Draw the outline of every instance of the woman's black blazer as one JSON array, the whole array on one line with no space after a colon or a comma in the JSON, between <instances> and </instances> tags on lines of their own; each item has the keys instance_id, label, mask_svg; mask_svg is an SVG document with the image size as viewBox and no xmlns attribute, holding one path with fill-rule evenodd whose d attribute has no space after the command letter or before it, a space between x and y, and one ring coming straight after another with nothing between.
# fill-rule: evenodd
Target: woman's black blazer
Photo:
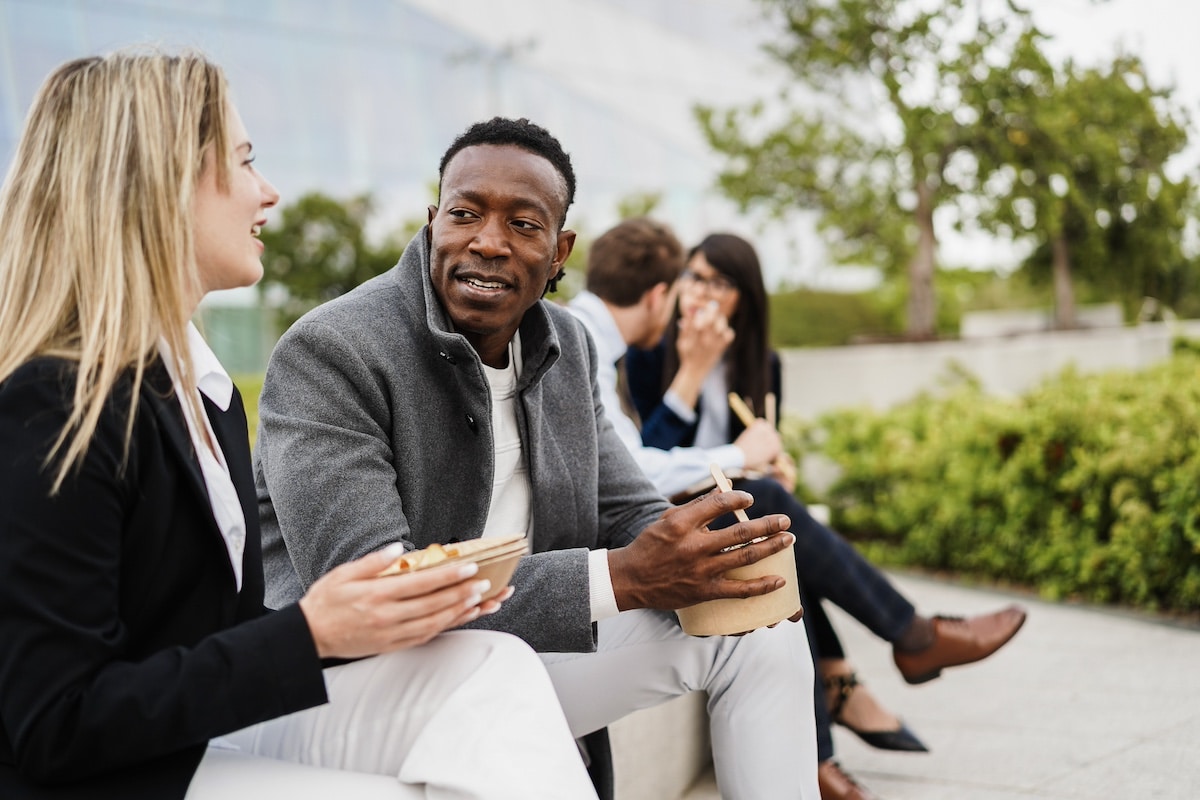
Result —
<instances>
[{"instance_id":1,"label":"woman's black blazer","mask_svg":"<svg viewBox=\"0 0 1200 800\"><path fill-rule=\"evenodd\" d=\"M678 416L662 401L666 391L664 383L666 343L664 339L654 349L646 350L630 347L626 354L625 363L631 400L640 417L640 432L644 446L667 450L677 447L694 446L699 423L699 416L689 423ZM781 367L778 355L772 350L768 355L772 390L775 394L777 403L782 407ZM743 432L744 426L735 414L730 414L727 442L732 442ZM699 402L696 409L700 414Z\"/></svg>"},{"instance_id":2,"label":"woman's black blazer","mask_svg":"<svg viewBox=\"0 0 1200 800\"><path fill-rule=\"evenodd\" d=\"M48 494L54 472L44 461L68 416L74 367L60 359L40 358L23 365L0 386L0 798L182 798L210 738L326 701L321 665L302 614L296 605L270 614L264 608L259 530L244 411L237 392L227 413L205 400L207 412L230 467L247 522L243 588L239 593L171 381L159 362L152 365L139 392L127 457L124 449L130 381L123 382L109 399L83 463L54 497Z\"/></svg>"}]
</instances>

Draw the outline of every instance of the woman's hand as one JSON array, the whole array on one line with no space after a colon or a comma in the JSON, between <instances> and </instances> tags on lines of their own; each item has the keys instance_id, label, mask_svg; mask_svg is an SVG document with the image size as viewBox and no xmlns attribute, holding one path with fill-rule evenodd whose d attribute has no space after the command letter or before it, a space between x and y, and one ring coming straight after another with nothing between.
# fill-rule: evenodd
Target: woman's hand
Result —
<instances>
[{"instance_id":1,"label":"woman's hand","mask_svg":"<svg viewBox=\"0 0 1200 800\"><path fill-rule=\"evenodd\" d=\"M334 569L316 581L298 603L307 621L320 657L352 658L369 656L423 644L441 632L495 611L512 593L512 587L494 599L481 604L481 595L490 588L489 582L471 580L479 568L473 563L437 567L404 574L376 577L403 553L402 545L396 544Z\"/></svg>"},{"instance_id":2,"label":"woman's hand","mask_svg":"<svg viewBox=\"0 0 1200 800\"><path fill-rule=\"evenodd\" d=\"M768 470L782 452L782 440L777 430L764 419L757 417L732 443L742 450L744 457L743 466L748 469Z\"/></svg>"},{"instance_id":3,"label":"woman's hand","mask_svg":"<svg viewBox=\"0 0 1200 800\"><path fill-rule=\"evenodd\" d=\"M772 465L772 475L790 495L795 492L797 477L797 469L795 460L784 450L775 460Z\"/></svg>"},{"instance_id":4,"label":"woman's hand","mask_svg":"<svg viewBox=\"0 0 1200 800\"><path fill-rule=\"evenodd\" d=\"M714 302L701 307L693 316L680 318L676 339L676 348L680 364L670 388L687 406L694 406L698 399L700 390L704 380L712 369L721 361L727 349L734 339L734 331L729 327L728 322Z\"/></svg>"}]
</instances>

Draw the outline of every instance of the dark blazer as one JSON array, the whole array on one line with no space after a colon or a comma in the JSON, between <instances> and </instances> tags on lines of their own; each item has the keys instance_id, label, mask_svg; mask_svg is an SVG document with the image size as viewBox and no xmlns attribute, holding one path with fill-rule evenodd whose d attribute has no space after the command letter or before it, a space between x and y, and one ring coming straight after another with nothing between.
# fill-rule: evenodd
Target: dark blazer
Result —
<instances>
[{"instance_id":1,"label":"dark blazer","mask_svg":"<svg viewBox=\"0 0 1200 800\"><path fill-rule=\"evenodd\" d=\"M666 340L650 350L631 348L627 351L625 362L631 398L640 418L643 445L668 450L673 448L694 446L696 433L699 423L699 407L696 420L688 424L661 401L665 394L664 377ZM780 360L775 352L769 352L772 391L776 394L777 403L782 407ZM733 442L745 428L735 414L730 414L728 442Z\"/></svg>"},{"instance_id":2,"label":"dark blazer","mask_svg":"<svg viewBox=\"0 0 1200 800\"><path fill-rule=\"evenodd\" d=\"M131 381L124 381L110 398L83 462L53 498L48 494L54 472L43 463L68 414L73 368L63 360L40 358L21 366L0 389L0 798L182 798L210 738L326 701L320 661L298 605L268 614L264 608L259 529L244 411L237 392L227 413L204 400L240 498L247 523L243 587L239 593L171 381L159 362L152 365L141 388L126 463L122 464Z\"/></svg>"}]
</instances>

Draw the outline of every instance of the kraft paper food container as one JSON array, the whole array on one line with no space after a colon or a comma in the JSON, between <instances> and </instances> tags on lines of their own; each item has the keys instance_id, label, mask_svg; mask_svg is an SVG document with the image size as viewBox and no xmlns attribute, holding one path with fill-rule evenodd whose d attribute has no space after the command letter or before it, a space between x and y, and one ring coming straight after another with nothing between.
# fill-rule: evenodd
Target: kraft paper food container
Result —
<instances>
[{"instance_id":1,"label":"kraft paper food container","mask_svg":"<svg viewBox=\"0 0 1200 800\"><path fill-rule=\"evenodd\" d=\"M765 595L747 598L732 598L707 601L675 611L683 630L690 635L702 636L738 634L777 623L790 617L801 609L794 552L793 547L788 547L753 564L731 570L725 574L729 578L743 580L770 575L779 575L786 580L785 586Z\"/></svg>"},{"instance_id":2,"label":"kraft paper food container","mask_svg":"<svg viewBox=\"0 0 1200 800\"><path fill-rule=\"evenodd\" d=\"M520 560L528 551L528 539L522 534L512 536L482 538L442 545L432 545L424 549L406 553L381 572L380 576L402 574L449 564L457 564L470 561L477 563L478 571L472 580L489 579L492 588L482 596L484 601L500 594L508 586Z\"/></svg>"},{"instance_id":3,"label":"kraft paper food container","mask_svg":"<svg viewBox=\"0 0 1200 800\"><path fill-rule=\"evenodd\" d=\"M527 551L524 546L517 551L478 561L477 565L479 570L473 580L489 579L491 583L491 589L482 596L482 600L488 600L498 595L507 588L520 560Z\"/></svg>"}]
</instances>

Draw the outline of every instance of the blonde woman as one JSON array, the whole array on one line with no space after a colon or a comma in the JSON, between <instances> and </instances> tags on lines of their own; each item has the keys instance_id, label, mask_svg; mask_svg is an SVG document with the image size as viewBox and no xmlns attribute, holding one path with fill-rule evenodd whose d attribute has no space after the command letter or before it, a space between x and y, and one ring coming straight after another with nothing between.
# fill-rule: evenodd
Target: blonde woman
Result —
<instances>
[{"instance_id":1,"label":"blonde woman","mask_svg":"<svg viewBox=\"0 0 1200 800\"><path fill-rule=\"evenodd\" d=\"M237 391L189 319L207 291L253 284L261 276L259 231L279 195L253 167L252 146L219 69L199 55L132 51L68 62L49 76L34 101L0 200L0 530L0 797L42 798L433 797L595 797L539 659L517 638L486 632L442 632L497 609L471 567L445 567L416 574L374 577L399 554L394 546L347 564L317 581L298 603L274 612L265 611L257 513L242 404Z\"/></svg>"}]
</instances>

